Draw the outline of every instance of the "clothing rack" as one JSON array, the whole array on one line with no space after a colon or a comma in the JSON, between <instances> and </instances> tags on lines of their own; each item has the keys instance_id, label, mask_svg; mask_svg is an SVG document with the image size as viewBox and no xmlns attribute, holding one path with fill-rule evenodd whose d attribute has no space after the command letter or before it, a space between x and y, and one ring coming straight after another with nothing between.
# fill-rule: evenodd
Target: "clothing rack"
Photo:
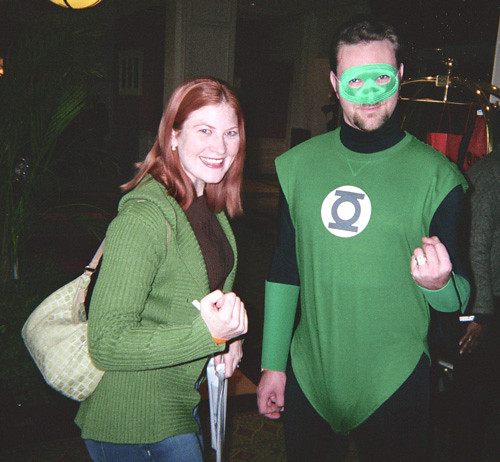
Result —
<instances>
[{"instance_id":1,"label":"clothing rack","mask_svg":"<svg viewBox=\"0 0 500 462\"><path fill-rule=\"evenodd\" d=\"M472 106L476 111L481 110L486 122L486 136L488 153L492 150L494 145L493 128L494 119L499 117L500 109L499 102L494 103L490 102L491 96L494 96L500 100L500 88L493 85L477 82L473 82L467 79L451 75L451 72L453 64L452 60L448 60L444 63L447 67L447 74L427 77L410 78L402 82L401 89L400 100L404 101L417 103L446 104L452 106ZM451 94L450 89L456 89L460 90L460 96L468 98L458 99L450 98ZM441 88L443 89L441 98L437 96L436 88ZM404 126L407 118L406 110L402 118L402 126ZM432 96L425 96L428 92L432 92Z\"/></svg>"}]
</instances>

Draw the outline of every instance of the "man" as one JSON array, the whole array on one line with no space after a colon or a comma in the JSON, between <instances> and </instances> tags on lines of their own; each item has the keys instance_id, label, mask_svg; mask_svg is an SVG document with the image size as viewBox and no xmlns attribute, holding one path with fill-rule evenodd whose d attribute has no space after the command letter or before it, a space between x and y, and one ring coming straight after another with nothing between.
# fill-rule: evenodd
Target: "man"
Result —
<instances>
[{"instance_id":1,"label":"man","mask_svg":"<svg viewBox=\"0 0 500 462\"><path fill-rule=\"evenodd\" d=\"M472 186L470 195L471 215L470 248L471 264L475 287L475 295L471 304L471 313L475 315L475 319L469 324L465 334L460 341L461 348L459 353L470 352L480 343L483 338L486 324L493 326L499 322L493 317L498 315L498 306L500 306L500 163L500 144L496 149L469 169L467 175Z\"/></svg>"},{"instance_id":2,"label":"man","mask_svg":"<svg viewBox=\"0 0 500 462\"><path fill-rule=\"evenodd\" d=\"M465 308L470 290L458 259L456 226L466 183L456 167L441 154L400 129L395 112L404 67L397 59L399 44L393 29L371 17L356 18L340 29L332 44L330 79L343 111L341 128L305 142L279 157L276 166L282 192L280 233L266 286L262 373L258 389L258 406L261 413L274 420L284 411L287 460L342 460L347 434L352 433L361 461L426 460L429 390L429 365L427 341L430 303L435 309L450 312ZM294 332L294 321L299 293L301 311L300 320Z\"/></svg>"},{"instance_id":3,"label":"man","mask_svg":"<svg viewBox=\"0 0 500 462\"><path fill-rule=\"evenodd\" d=\"M496 399L499 387L500 367L500 200L500 145L495 150L472 166L466 173L471 184L470 197L470 260L475 289L469 308L469 314L474 315L474 320L468 324L464 334L460 340L460 355L454 360L454 392L456 415L454 419L454 432L452 461L460 461L478 460L489 425L488 418L489 414L493 415L492 404Z\"/></svg>"}]
</instances>

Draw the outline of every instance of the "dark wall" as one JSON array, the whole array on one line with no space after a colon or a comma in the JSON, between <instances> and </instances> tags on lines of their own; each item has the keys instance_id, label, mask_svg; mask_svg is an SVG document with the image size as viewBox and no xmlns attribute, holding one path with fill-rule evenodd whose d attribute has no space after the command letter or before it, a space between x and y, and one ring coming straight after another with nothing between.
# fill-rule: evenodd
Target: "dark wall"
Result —
<instances>
[{"instance_id":1,"label":"dark wall","mask_svg":"<svg viewBox=\"0 0 500 462\"><path fill-rule=\"evenodd\" d=\"M451 57L455 60L454 74L485 82L491 82L493 63L499 19L499 3L493 0L387 0L383 2L372 0L370 5L373 12L396 25L400 35L406 45L405 76L432 75L443 73L442 60Z\"/></svg>"},{"instance_id":2,"label":"dark wall","mask_svg":"<svg viewBox=\"0 0 500 462\"><path fill-rule=\"evenodd\" d=\"M286 62L278 62L268 59L270 39L270 29L273 25L264 19L260 20L255 19L239 18L237 24L235 51L235 80L239 80L239 95L245 116L246 128L249 136L269 138L285 138L286 136L289 97L291 84L293 76L293 64Z\"/></svg>"},{"instance_id":3,"label":"dark wall","mask_svg":"<svg viewBox=\"0 0 500 462\"><path fill-rule=\"evenodd\" d=\"M142 96L118 96L117 81L119 76L115 75L115 121L117 125L132 127L136 129L156 133L162 115L163 105L164 61L165 13L165 8L151 8L118 19L118 27L116 43L116 52L133 48L140 48L144 50L143 76ZM115 72L119 69L115 65Z\"/></svg>"}]
</instances>

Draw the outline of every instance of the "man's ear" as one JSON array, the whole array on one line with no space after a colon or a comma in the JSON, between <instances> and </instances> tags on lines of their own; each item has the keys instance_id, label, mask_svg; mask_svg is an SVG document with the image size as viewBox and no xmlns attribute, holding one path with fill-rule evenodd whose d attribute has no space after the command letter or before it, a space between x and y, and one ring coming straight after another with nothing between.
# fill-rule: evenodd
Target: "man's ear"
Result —
<instances>
[{"instance_id":1,"label":"man's ear","mask_svg":"<svg viewBox=\"0 0 500 462\"><path fill-rule=\"evenodd\" d=\"M339 97L339 82L335 74L334 74L332 70L330 73L330 80L332 87L335 92L337 96L338 99Z\"/></svg>"},{"instance_id":2,"label":"man's ear","mask_svg":"<svg viewBox=\"0 0 500 462\"><path fill-rule=\"evenodd\" d=\"M399 69L400 78L400 82L402 82L403 78L404 70L404 65L405 64L401 63Z\"/></svg>"}]
</instances>

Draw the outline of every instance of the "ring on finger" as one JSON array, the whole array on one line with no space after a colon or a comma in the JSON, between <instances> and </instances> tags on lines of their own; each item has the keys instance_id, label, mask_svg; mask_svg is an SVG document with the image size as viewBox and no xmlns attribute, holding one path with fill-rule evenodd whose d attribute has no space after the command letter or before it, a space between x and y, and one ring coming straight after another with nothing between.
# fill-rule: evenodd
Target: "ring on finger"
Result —
<instances>
[{"instance_id":1,"label":"ring on finger","mask_svg":"<svg viewBox=\"0 0 500 462\"><path fill-rule=\"evenodd\" d=\"M427 261L427 259L425 255L419 255L415 257L415 261L417 266L419 266L424 265Z\"/></svg>"}]
</instances>

